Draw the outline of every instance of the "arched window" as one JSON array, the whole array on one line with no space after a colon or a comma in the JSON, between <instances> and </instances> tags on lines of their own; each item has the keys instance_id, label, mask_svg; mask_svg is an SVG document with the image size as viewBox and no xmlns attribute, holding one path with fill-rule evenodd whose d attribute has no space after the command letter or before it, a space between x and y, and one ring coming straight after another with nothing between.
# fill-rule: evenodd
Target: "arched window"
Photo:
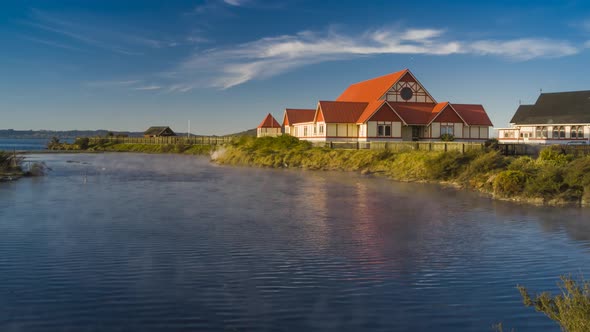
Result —
<instances>
[{"instance_id":1,"label":"arched window","mask_svg":"<svg viewBox=\"0 0 590 332\"><path fill-rule=\"evenodd\" d=\"M584 138L584 130L583 126L578 126L578 132L577 137L580 138Z\"/></svg>"},{"instance_id":2,"label":"arched window","mask_svg":"<svg viewBox=\"0 0 590 332\"><path fill-rule=\"evenodd\" d=\"M577 133L578 127L576 126L572 126L570 130L570 138L577 138Z\"/></svg>"},{"instance_id":3,"label":"arched window","mask_svg":"<svg viewBox=\"0 0 590 332\"><path fill-rule=\"evenodd\" d=\"M538 126L540 127L536 127L535 136L537 138L547 138L548 132L548 131L547 127L543 126Z\"/></svg>"},{"instance_id":4,"label":"arched window","mask_svg":"<svg viewBox=\"0 0 590 332\"><path fill-rule=\"evenodd\" d=\"M561 139L565 139L566 135L565 134L565 127L561 126L559 128L559 138Z\"/></svg>"}]
</instances>

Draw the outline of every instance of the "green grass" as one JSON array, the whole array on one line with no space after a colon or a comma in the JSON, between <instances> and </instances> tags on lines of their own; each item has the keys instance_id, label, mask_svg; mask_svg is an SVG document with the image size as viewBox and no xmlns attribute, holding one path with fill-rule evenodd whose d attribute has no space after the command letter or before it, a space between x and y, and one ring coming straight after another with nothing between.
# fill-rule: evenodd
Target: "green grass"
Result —
<instances>
[{"instance_id":1,"label":"green grass","mask_svg":"<svg viewBox=\"0 0 590 332\"><path fill-rule=\"evenodd\" d=\"M158 153L156 154L167 153L185 154L194 155L207 155L212 151L213 147L209 145L194 145L172 144L140 144L120 143L111 142L107 143L94 145L89 145L88 151L98 151L121 152L152 153Z\"/></svg>"},{"instance_id":2,"label":"green grass","mask_svg":"<svg viewBox=\"0 0 590 332\"><path fill-rule=\"evenodd\" d=\"M590 156L576 158L564 154L559 147L550 147L542 151L537 159L526 157L505 157L493 149L463 153L454 151L444 152L413 151L395 152L384 150L336 150L314 147L308 142L285 135L276 138L268 137L260 138L244 137L237 139L228 145L217 161L222 164L280 168L299 168L317 170L359 171L365 173L378 173L399 181L416 181L452 183L464 188L474 189L498 198L526 201L555 205L574 204L590 204Z\"/></svg>"}]
</instances>

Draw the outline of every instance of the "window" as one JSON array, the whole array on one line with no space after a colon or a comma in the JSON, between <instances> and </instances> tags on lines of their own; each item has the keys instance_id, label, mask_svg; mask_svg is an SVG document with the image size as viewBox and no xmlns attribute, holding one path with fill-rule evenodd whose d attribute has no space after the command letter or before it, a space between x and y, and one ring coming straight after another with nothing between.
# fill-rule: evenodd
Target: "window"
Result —
<instances>
[{"instance_id":1,"label":"window","mask_svg":"<svg viewBox=\"0 0 590 332\"><path fill-rule=\"evenodd\" d=\"M304 132L303 136L306 136L304 137L308 136L308 130L307 126L304 126Z\"/></svg>"},{"instance_id":2,"label":"window","mask_svg":"<svg viewBox=\"0 0 590 332\"><path fill-rule=\"evenodd\" d=\"M554 126L553 129L553 134L552 136L554 139L558 139L565 138L565 127L561 126Z\"/></svg>"},{"instance_id":3,"label":"window","mask_svg":"<svg viewBox=\"0 0 590 332\"><path fill-rule=\"evenodd\" d=\"M570 130L570 137L573 138L584 138L584 133L583 126L572 126Z\"/></svg>"},{"instance_id":4,"label":"window","mask_svg":"<svg viewBox=\"0 0 590 332\"><path fill-rule=\"evenodd\" d=\"M454 126L453 124L441 123L440 131L441 135L441 136L446 134L450 135L454 135Z\"/></svg>"},{"instance_id":5,"label":"window","mask_svg":"<svg viewBox=\"0 0 590 332\"><path fill-rule=\"evenodd\" d=\"M391 125L387 125L383 124L384 125L378 125L378 136L385 137L391 137Z\"/></svg>"},{"instance_id":6,"label":"window","mask_svg":"<svg viewBox=\"0 0 590 332\"><path fill-rule=\"evenodd\" d=\"M538 126L540 127L536 127L535 136L537 138L547 138L548 132L548 131L547 127L543 126Z\"/></svg>"},{"instance_id":7,"label":"window","mask_svg":"<svg viewBox=\"0 0 590 332\"><path fill-rule=\"evenodd\" d=\"M317 128L314 124L313 129L313 131L314 137L317 133Z\"/></svg>"},{"instance_id":8,"label":"window","mask_svg":"<svg viewBox=\"0 0 590 332\"><path fill-rule=\"evenodd\" d=\"M324 133L324 125L319 125L319 133L322 134Z\"/></svg>"}]
</instances>

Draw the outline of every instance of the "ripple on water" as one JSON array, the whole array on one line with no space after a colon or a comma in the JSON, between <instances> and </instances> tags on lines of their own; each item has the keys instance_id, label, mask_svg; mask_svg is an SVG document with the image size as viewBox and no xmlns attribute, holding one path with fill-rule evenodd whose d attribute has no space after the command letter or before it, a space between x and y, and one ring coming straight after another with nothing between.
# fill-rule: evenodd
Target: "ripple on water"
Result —
<instances>
[{"instance_id":1,"label":"ripple on water","mask_svg":"<svg viewBox=\"0 0 590 332\"><path fill-rule=\"evenodd\" d=\"M556 290L557 276L566 273L588 273L590 241L589 211L581 209L549 209L514 205L427 185L394 183L378 178L373 179L325 172L303 172L221 167L209 164L206 159L182 156L104 154L96 155L46 155L53 173L41 179L26 179L0 188L0 313L0 331L89 331L93 330L126 331L278 330L385 331L484 331L497 321L518 331L559 331L548 319L522 306L515 284L523 284L534 290Z\"/></svg>"}]
</instances>

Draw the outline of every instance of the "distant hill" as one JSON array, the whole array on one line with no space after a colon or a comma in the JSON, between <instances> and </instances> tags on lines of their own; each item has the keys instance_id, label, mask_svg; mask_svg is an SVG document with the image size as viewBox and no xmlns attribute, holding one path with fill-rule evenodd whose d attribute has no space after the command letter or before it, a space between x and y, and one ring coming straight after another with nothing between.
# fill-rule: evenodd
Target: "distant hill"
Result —
<instances>
[{"instance_id":1,"label":"distant hill","mask_svg":"<svg viewBox=\"0 0 590 332\"><path fill-rule=\"evenodd\" d=\"M0 138L22 138L45 139L49 139L53 137L64 138L89 137L105 136L112 131L115 135L119 134L131 137L139 137L143 136L143 132L131 132L123 131L123 132L103 130L77 130L61 131L41 130L37 131L33 130L22 130L4 129L0 129Z\"/></svg>"},{"instance_id":2,"label":"distant hill","mask_svg":"<svg viewBox=\"0 0 590 332\"><path fill-rule=\"evenodd\" d=\"M255 128L253 129L251 129L236 133L227 135L224 136L257 136L257 129Z\"/></svg>"}]
</instances>

